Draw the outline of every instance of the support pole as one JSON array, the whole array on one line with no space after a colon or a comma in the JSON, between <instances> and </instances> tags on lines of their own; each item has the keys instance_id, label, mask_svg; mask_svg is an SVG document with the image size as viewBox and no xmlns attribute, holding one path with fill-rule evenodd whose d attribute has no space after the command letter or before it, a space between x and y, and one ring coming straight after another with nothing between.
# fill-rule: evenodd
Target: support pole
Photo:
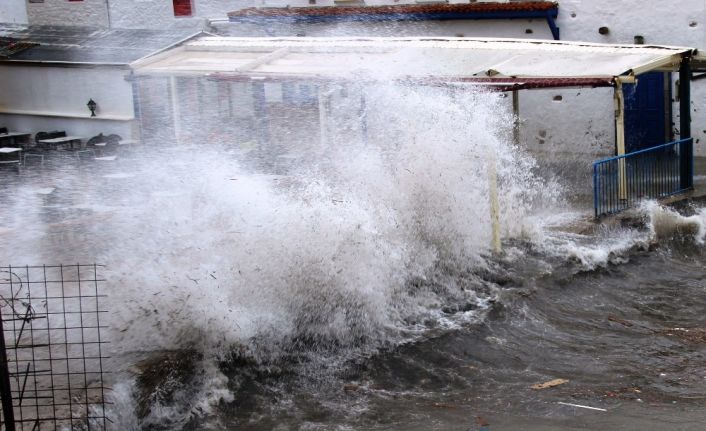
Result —
<instances>
[{"instance_id":1,"label":"support pole","mask_svg":"<svg viewBox=\"0 0 706 431\"><path fill-rule=\"evenodd\" d=\"M256 130L256 137L257 151L258 155L262 155L269 143L269 125L265 89L265 83L260 80L253 80L251 85L252 85L254 121Z\"/></svg>"},{"instance_id":2,"label":"support pole","mask_svg":"<svg viewBox=\"0 0 706 431\"><path fill-rule=\"evenodd\" d=\"M690 58L686 57L682 59L682 61L679 72L680 110L680 139L682 140L691 138L691 80L692 70L691 72ZM693 188L693 143L686 143L681 145L680 154L680 186L681 190Z\"/></svg>"},{"instance_id":3,"label":"support pole","mask_svg":"<svg viewBox=\"0 0 706 431\"><path fill-rule=\"evenodd\" d=\"M623 82L620 78L616 78L615 81L614 99L615 103L616 145L616 155L620 156L625 154L625 128L624 105L624 96L622 84ZM622 201L627 199L627 185L625 159L623 158L618 160L618 198Z\"/></svg>"},{"instance_id":4,"label":"support pole","mask_svg":"<svg viewBox=\"0 0 706 431\"><path fill-rule=\"evenodd\" d=\"M181 121L180 104L177 85L175 76L170 76L170 87L172 115L175 137L177 144L181 144Z\"/></svg>"},{"instance_id":5,"label":"support pole","mask_svg":"<svg viewBox=\"0 0 706 431\"><path fill-rule=\"evenodd\" d=\"M366 98L365 93L365 88L360 87L361 97L360 113L361 129L361 136L364 147L368 145L368 122L367 113L368 111Z\"/></svg>"},{"instance_id":6,"label":"support pole","mask_svg":"<svg viewBox=\"0 0 706 431\"><path fill-rule=\"evenodd\" d=\"M500 214L498 193L497 186L497 176L496 159L494 151L491 147L488 151L487 161L488 163L488 183L490 210L491 230L491 250L496 256L502 252L500 229Z\"/></svg>"},{"instance_id":7,"label":"support pole","mask_svg":"<svg viewBox=\"0 0 706 431\"><path fill-rule=\"evenodd\" d=\"M14 411L11 393L11 387L9 370L7 358L4 331L4 326L1 313L0 314L0 395L2 404L4 424L4 431L15 431Z\"/></svg>"},{"instance_id":8,"label":"support pole","mask_svg":"<svg viewBox=\"0 0 706 431\"><path fill-rule=\"evenodd\" d=\"M513 140L515 145L519 147L520 141L520 131L519 126L520 128L519 105L519 90L515 88L512 92L513 114Z\"/></svg>"},{"instance_id":9,"label":"support pole","mask_svg":"<svg viewBox=\"0 0 706 431\"><path fill-rule=\"evenodd\" d=\"M329 130L329 119L331 107L332 107L331 100L334 91L321 85L318 88L318 102L319 124L319 132L320 150L322 154L329 150L331 142L331 138Z\"/></svg>"}]
</instances>

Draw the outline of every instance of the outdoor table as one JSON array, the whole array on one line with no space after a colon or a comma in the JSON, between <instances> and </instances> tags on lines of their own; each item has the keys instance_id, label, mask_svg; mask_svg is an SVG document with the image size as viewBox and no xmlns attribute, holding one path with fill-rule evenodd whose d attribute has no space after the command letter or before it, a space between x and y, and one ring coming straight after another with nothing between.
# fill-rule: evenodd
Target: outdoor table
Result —
<instances>
[{"instance_id":1,"label":"outdoor table","mask_svg":"<svg viewBox=\"0 0 706 431\"><path fill-rule=\"evenodd\" d=\"M121 140L116 143L120 146L129 145L139 144L138 143L140 142L137 140L131 139L127 139L125 140ZM100 142L93 145L100 147L104 147L108 145L108 143L106 142Z\"/></svg>"},{"instance_id":2,"label":"outdoor table","mask_svg":"<svg viewBox=\"0 0 706 431\"><path fill-rule=\"evenodd\" d=\"M38 143L51 146L55 149L64 144L69 144L73 150L75 143L78 143L80 149L83 137L75 136L66 136L62 137L53 138L49 139L39 140Z\"/></svg>"},{"instance_id":3,"label":"outdoor table","mask_svg":"<svg viewBox=\"0 0 706 431\"><path fill-rule=\"evenodd\" d=\"M22 150L21 148L11 147L0 147L0 164L20 164L20 154ZM17 157L11 157L15 155Z\"/></svg>"},{"instance_id":4,"label":"outdoor table","mask_svg":"<svg viewBox=\"0 0 706 431\"><path fill-rule=\"evenodd\" d=\"M21 132L10 132L8 133L0 133L0 145L17 146L21 146L30 144L31 133Z\"/></svg>"}]
</instances>

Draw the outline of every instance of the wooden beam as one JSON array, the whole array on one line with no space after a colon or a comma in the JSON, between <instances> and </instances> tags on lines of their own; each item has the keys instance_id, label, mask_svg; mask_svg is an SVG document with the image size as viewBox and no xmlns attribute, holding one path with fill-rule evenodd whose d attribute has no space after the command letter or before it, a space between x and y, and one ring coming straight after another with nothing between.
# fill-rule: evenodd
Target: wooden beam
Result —
<instances>
[{"instance_id":1,"label":"wooden beam","mask_svg":"<svg viewBox=\"0 0 706 431\"><path fill-rule=\"evenodd\" d=\"M625 154L625 118L623 84L624 80L618 77L615 80L614 98L615 104L615 116L616 138L616 155L620 156ZM618 159L618 196L620 200L627 200L627 186L625 158Z\"/></svg>"}]
</instances>

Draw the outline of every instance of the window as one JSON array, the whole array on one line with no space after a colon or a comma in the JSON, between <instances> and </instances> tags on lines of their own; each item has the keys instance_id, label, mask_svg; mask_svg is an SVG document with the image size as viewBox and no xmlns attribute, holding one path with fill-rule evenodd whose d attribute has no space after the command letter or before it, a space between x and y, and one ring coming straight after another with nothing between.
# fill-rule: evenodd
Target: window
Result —
<instances>
[{"instance_id":1,"label":"window","mask_svg":"<svg viewBox=\"0 0 706 431\"><path fill-rule=\"evenodd\" d=\"M174 14L175 17L187 17L192 16L192 0L173 0L173 4Z\"/></svg>"}]
</instances>

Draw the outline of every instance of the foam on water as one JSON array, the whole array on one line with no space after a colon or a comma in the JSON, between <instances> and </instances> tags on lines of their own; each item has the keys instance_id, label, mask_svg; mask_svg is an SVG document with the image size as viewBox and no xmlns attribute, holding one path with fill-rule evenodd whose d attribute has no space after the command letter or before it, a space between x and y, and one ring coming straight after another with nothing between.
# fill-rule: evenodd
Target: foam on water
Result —
<instances>
[{"instance_id":1,"label":"foam on water","mask_svg":"<svg viewBox=\"0 0 706 431\"><path fill-rule=\"evenodd\" d=\"M627 262L631 253L637 250L647 250L655 246L663 246L668 248L676 241L702 247L706 238L706 208L693 209L693 215L686 216L671 208L663 206L655 200L646 201L639 207L629 211L628 217L634 226L617 226L613 223L597 226L588 233L583 234L555 228L559 226L569 226L578 221L585 221L585 214L569 212L562 212L545 219L542 225L532 231L527 237L532 245L544 255L553 257L561 261L569 260L575 263L580 271L592 271L598 268L604 268L612 264L619 264Z\"/></svg>"},{"instance_id":2,"label":"foam on water","mask_svg":"<svg viewBox=\"0 0 706 431\"><path fill-rule=\"evenodd\" d=\"M649 218L650 234L655 241L662 242L678 239L686 239L694 241L697 245L703 245L706 238L706 208L698 208L692 216L684 216L673 209L664 207L653 201L649 201L644 204L641 209Z\"/></svg>"}]
</instances>

